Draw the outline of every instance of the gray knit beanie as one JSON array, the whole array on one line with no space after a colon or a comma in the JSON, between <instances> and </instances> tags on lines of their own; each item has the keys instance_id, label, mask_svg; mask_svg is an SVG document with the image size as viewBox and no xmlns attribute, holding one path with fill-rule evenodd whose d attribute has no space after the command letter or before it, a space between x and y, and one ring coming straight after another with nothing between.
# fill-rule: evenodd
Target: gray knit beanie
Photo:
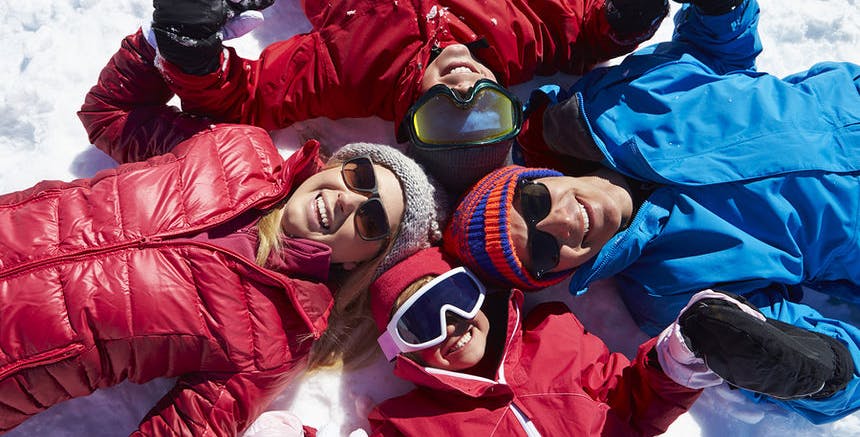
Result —
<instances>
[{"instance_id":1,"label":"gray knit beanie","mask_svg":"<svg viewBox=\"0 0 860 437\"><path fill-rule=\"evenodd\" d=\"M371 143L354 143L343 146L330 158L341 162L357 156L367 155L376 164L386 167L394 173L402 186L404 201L404 213L393 245L376 270L374 278L401 260L421 250L441 241L442 233L450 206L444 189L413 160L391 146Z\"/></svg>"}]
</instances>

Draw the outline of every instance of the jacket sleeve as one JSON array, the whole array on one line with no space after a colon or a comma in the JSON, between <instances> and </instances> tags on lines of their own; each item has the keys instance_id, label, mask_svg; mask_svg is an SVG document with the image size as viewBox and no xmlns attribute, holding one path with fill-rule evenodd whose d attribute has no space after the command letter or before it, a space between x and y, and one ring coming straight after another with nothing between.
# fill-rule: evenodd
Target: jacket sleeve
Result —
<instances>
[{"instance_id":1,"label":"jacket sleeve","mask_svg":"<svg viewBox=\"0 0 860 437\"><path fill-rule=\"evenodd\" d=\"M158 60L159 66L170 87L179 97L185 111L209 117L220 122L245 123L271 130L284 128L298 121L316 117L342 118L367 116L364 102L345 98L338 90L340 81L327 47L316 32L297 36L271 44L261 52L259 59L253 60L241 58L233 48L226 47L219 70L205 76L195 76L183 72L176 66L163 59Z\"/></svg>"},{"instance_id":2,"label":"jacket sleeve","mask_svg":"<svg viewBox=\"0 0 860 437\"><path fill-rule=\"evenodd\" d=\"M571 318L573 323L564 323L568 331L578 329L577 360L582 363L581 372L576 380L582 385L582 389L598 402L606 403L610 408L609 414L618 420L607 420L604 434L609 435L628 435L631 429L636 430L638 435L648 436L662 434L674 420L690 408L701 392L677 384L661 371L656 354L652 352L656 339L651 339L640 346L638 355L632 363L621 353L610 353L604 342L598 337L588 333L566 306L551 303L539 305L528 314L524 329L533 330L529 326L536 322L545 324L543 330L552 325L540 321L552 318ZM630 428L612 429L619 424L627 424Z\"/></svg>"},{"instance_id":3,"label":"jacket sleeve","mask_svg":"<svg viewBox=\"0 0 860 437\"><path fill-rule=\"evenodd\" d=\"M643 12L652 18L646 19L647 24L642 25L632 24L629 19L622 24L609 18L618 15L619 8L613 7L613 0L550 0L528 2L530 7L535 11L544 25L551 29L551 37L557 46L556 64L561 71L571 74L583 74L593 68L596 64L631 52L640 44L653 36L663 19L668 13L668 4L661 0L642 2L625 1L631 5L625 9L636 13Z\"/></svg>"},{"instance_id":4,"label":"jacket sleeve","mask_svg":"<svg viewBox=\"0 0 860 437\"><path fill-rule=\"evenodd\" d=\"M177 435L212 436L226 437L240 435L265 409L268 405L286 386L295 374L294 367L285 367L262 372L227 374L189 374L179 378L175 387L162 398L143 420L133 436L154 436Z\"/></svg>"},{"instance_id":5,"label":"jacket sleeve","mask_svg":"<svg viewBox=\"0 0 860 437\"><path fill-rule=\"evenodd\" d=\"M153 63L155 52L139 31L124 38L119 49L102 69L97 82L88 93L78 115L86 130L91 143L120 163L139 161L170 151L175 145L208 125L210 121L183 113L177 108L166 104L173 95Z\"/></svg>"},{"instance_id":6,"label":"jacket sleeve","mask_svg":"<svg viewBox=\"0 0 860 437\"><path fill-rule=\"evenodd\" d=\"M675 30L672 41L690 44L697 50L696 57L721 75L736 70L755 70L755 60L763 49L757 27L760 11L757 0L746 0L733 10L723 15L702 15L696 7L689 4L684 4L675 17Z\"/></svg>"}]
</instances>

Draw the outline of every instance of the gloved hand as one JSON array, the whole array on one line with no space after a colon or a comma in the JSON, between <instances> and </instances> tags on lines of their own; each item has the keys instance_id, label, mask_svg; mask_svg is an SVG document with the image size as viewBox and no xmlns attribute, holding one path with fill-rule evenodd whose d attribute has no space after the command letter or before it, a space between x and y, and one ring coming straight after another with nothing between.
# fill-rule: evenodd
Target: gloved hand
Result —
<instances>
[{"instance_id":1,"label":"gloved hand","mask_svg":"<svg viewBox=\"0 0 860 437\"><path fill-rule=\"evenodd\" d=\"M766 318L741 297L721 292L706 290L695 295L674 324L662 333L657 346L658 358L665 373L684 386L684 378L695 382L711 372L735 386L781 399L820 398L829 396L845 387L853 374L854 364L849 352L843 344L831 337ZM684 346L694 358L683 354Z\"/></svg>"},{"instance_id":2,"label":"gloved hand","mask_svg":"<svg viewBox=\"0 0 860 437\"><path fill-rule=\"evenodd\" d=\"M691 3L699 9L703 15L721 15L729 12L741 4L745 0L673 0L679 3Z\"/></svg>"},{"instance_id":3,"label":"gloved hand","mask_svg":"<svg viewBox=\"0 0 860 437\"><path fill-rule=\"evenodd\" d=\"M203 75L213 72L217 69L223 47L222 42L225 38L223 28L230 18L240 16L247 11L256 11L261 10L273 4L275 0L153 0L154 8L152 26L159 52L163 58L179 67L183 71L190 74Z\"/></svg>"},{"instance_id":4,"label":"gloved hand","mask_svg":"<svg viewBox=\"0 0 860 437\"><path fill-rule=\"evenodd\" d=\"M616 35L625 40L641 35L650 36L667 14L669 9L667 0L606 0L605 5L607 19Z\"/></svg>"}]
</instances>

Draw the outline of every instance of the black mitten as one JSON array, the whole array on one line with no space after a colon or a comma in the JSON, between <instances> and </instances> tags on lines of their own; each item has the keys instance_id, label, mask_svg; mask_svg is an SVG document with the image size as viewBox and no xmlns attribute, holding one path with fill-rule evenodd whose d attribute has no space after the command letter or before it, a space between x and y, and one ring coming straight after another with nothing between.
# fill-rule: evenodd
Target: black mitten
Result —
<instances>
[{"instance_id":1,"label":"black mitten","mask_svg":"<svg viewBox=\"0 0 860 437\"><path fill-rule=\"evenodd\" d=\"M794 399L808 397L817 398L829 396L845 387L852 376L854 367L850 353L842 343L826 335L806 330L771 319L761 320L743 311L736 305L720 299L709 298L698 301L680 315L678 322L686 343L697 356L703 358L708 367L727 382L738 387L782 399ZM741 297L729 295L749 306Z\"/></svg>"},{"instance_id":2,"label":"black mitten","mask_svg":"<svg viewBox=\"0 0 860 437\"><path fill-rule=\"evenodd\" d=\"M636 36L647 32L656 27L668 13L668 0L607 0L605 4L607 20L615 33L624 39Z\"/></svg>"},{"instance_id":3,"label":"black mitten","mask_svg":"<svg viewBox=\"0 0 860 437\"><path fill-rule=\"evenodd\" d=\"M703 15L721 15L729 12L742 3L745 0L673 0L679 3L691 3L699 9Z\"/></svg>"},{"instance_id":4,"label":"black mitten","mask_svg":"<svg viewBox=\"0 0 860 437\"><path fill-rule=\"evenodd\" d=\"M222 49L222 38L219 31L226 22L229 9L225 0L153 0L154 9L152 26L161 56L187 73L197 75L205 75L217 69Z\"/></svg>"}]
</instances>

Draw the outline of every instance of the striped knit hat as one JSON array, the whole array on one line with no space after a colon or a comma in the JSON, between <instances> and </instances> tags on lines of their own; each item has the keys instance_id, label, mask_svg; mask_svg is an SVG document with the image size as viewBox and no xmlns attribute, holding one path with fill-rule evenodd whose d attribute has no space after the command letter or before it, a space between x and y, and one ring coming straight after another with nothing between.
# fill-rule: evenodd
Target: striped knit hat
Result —
<instances>
[{"instance_id":1,"label":"striped knit hat","mask_svg":"<svg viewBox=\"0 0 860 437\"><path fill-rule=\"evenodd\" d=\"M534 179L564 175L554 170L538 168L529 168L513 165L495 170L484 177L467 193L454 212L443 238L444 249L450 254L459 258L464 265L488 282L503 287L515 287L525 291L541 289L562 281L570 272L546 275L539 280L524 268L515 252L509 231L508 214L513 207L514 194L520 181L524 179Z\"/></svg>"}]
</instances>

